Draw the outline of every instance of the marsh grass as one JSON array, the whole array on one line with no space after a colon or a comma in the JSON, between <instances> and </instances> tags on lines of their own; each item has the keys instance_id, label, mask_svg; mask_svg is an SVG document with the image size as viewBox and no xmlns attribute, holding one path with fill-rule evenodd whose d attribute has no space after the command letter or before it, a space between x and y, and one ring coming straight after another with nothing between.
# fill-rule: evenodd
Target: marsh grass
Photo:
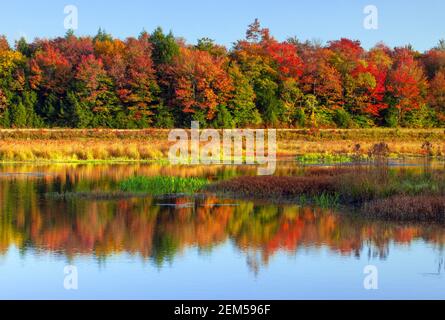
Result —
<instances>
[{"instance_id":1,"label":"marsh grass","mask_svg":"<svg viewBox=\"0 0 445 320\"><path fill-rule=\"evenodd\" d=\"M306 154L297 156L296 159L299 163L304 164L334 164L351 163L365 161L369 158L365 155L343 154L319 153L308 153Z\"/></svg>"},{"instance_id":2,"label":"marsh grass","mask_svg":"<svg viewBox=\"0 0 445 320\"><path fill-rule=\"evenodd\" d=\"M321 194L313 197L313 203L317 206L321 208L335 208L339 206L340 204L340 198L339 194L335 193L331 194L327 193L323 193Z\"/></svg>"},{"instance_id":3,"label":"marsh grass","mask_svg":"<svg viewBox=\"0 0 445 320\"><path fill-rule=\"evenodd\" d=\"M411 170L403 169L398 170L385 167L379 168L363 169L340 176L337 182L336 188L340 195L342 202L352 204L358 204L376 199L380 199L398 195L410 196L429 195L440 195L445 194L445 178L443 170L436 170L433 172L426 172L416 173Z\"/></svg>"},{"instance_id":4,"label":"marsh grass","mask_svg":"<svg viewBox=\"0 0 445 320\"><path fill-rule=\"evenodd\" d=\"M211 185L206 189L210 191L231 196L264 199L274 201L281 199L289 200L299 204L314 204L323 208L331 208L342 205L361 210L368 217L372 216L390 219L395 218L415 220L417 215L421 221L430 220L441 221L444 215L445 195L445 170L420 171L405 169L392 169L387 166L364 166L351 168L328 168L310 169L302 172L301 176L285 177L241 177Z\"/></svg>"},{"instance_id":5,"label":"marsh grass","mask_svg":"<svg viewBox=\"0 0 445 320\"><path fill-rule=\"evenodd\" d=\"M154 177L136 176L120 182L119 187L122 192L143 193L153 195L183 194L192 194L201 190L210 183L207 179L199 178L186 178L178 177L158 176Z\"/></svg>"},{"instance_id":6,"label":"marsh grass","mask_svg":"<svg viewBox=\"0 0 445 320\"><path fill-rule=\"evenodd\" d=\"M310 196L306 195L301 195L296 198L296 203L302 207L304 207L314 205L320 208L325 209L331 209L338 208L340 205L340 199L339 195L335 193L333 194L325 193L321 193L323 194Z\"/></svg>"},{"instance_id":7,"label":"marsh grass","mask_svg":"<svg viewBox=\"0 0 445 320\"><path fill-rule=\"evenodd\" d=\"M0 161L7 162L42 162L46 161L61 162L112 161L141 161L166 159L171 144L168 140L169 130L156 129L134 130L81 129L0 129ZM391 129L373 128L371 129L350 129L346 130L328 129L313 130L305 129L277 130L277 157L287 158L292 157L307 163L320 163L331 164L355 161L365 159L375 151L375 146L384 142L388 149L388 157L418 156L441 157L445 156L445 135L442 129Z\"/></svg>"}]
</instances>

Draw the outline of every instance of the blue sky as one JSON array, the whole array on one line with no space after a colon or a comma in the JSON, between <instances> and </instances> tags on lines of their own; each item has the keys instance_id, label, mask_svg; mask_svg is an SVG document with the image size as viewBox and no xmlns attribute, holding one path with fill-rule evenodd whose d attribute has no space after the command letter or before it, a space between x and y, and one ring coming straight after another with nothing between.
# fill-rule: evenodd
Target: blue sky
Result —
<instances>
[{"instance_id":1,"label":"blue sky","mask_svg":"<svg viewBox=\"0 0 445 320\"><path fill-rule=\"evenodd\" d=\"M382 40L390 46L398 46L410 43L418 50L423 51L436 45L439 39L445 38L445 0L329 0L226 0L222 1L208 0L155 0L131 0L123 1L101 0L42 0L31 3L27 0L17 0L11 1L1 0L0 13L0 34L5 34L11 41L25 35L29 41L37 37L53 37L65 34L63 22L65 17L63 10L65 5L76 5L79 11L79 28L75 33L79 35L94 35L100 26L117 37L137 36L142 29L150 31L159 26L187 39L190 44L202 37L209 37L221 44L229 46L238 39L243 38L247 27L255 18L259 18L263 26L268 27L276 38L283 40L290 36L297 36L300 40L315 39L326 41L346 37L360 40L367 49ZM370 4L375 5L379 11L379 30L367 30L363 27L364 7Z\"/></svg>"}]
</instances>

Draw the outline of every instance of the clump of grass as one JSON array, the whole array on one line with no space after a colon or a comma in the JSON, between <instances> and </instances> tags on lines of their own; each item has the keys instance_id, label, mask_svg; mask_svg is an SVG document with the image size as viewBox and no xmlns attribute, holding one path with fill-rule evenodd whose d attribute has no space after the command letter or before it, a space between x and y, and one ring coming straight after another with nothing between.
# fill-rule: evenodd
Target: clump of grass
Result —
<instances>
[{"instance_id":1,"label":"clump of grass","mask_svg":"<svg viewBox=\"0 0 445 320\"><path fill-rule=\"evenodd\" d=\"M422 145L421 149L425 156L429 156L430 157L434 155L433 146L433 144L429 141L425 141Z\"/></svg>"},{"instance_id":2,"label":"clump of grass","mask_svg":"<svg viewBox=\"0 0 445 320\"><path fill-rule=\"evenodd\" d=\"M145 193L153 195L182 194L191 194L201 190L209 183L207 179L199 178L188 178L176 177L158 176L154 177L138 176L120 182L119 187L122 192Z\"/></svg>"},{"instance_id":3,"label":"clump of grass","mask_svg":"<svg viewBox=\"0 0 445 320\"><path fill-rule=\"evenodd\" d=\"M297 161L303 164L328 164L351 163L366 159L364 158L358 158L354 155L342 154L318 153L308 153L303 155L297 156Z\"/></svg>"},{"instance_id":4,"label":"clump of grass","mask_svg":"<svg viewBox=\"0 0 445 320\"><path fill-rule=\"evenodd\" d=\"M313 197L313 201L315 205L321 208L334 208L339 206L340 202L340 198L339 194L336 193L332 194L327 193L323 193L321 194Z\"/></svg>"},{"instance_id":5,"label":"clump of grass","mask_svg":"<svg viewBox=\"0 0 445 320\"><path fill-rule=\"evenodd\" d=\"M379 142L381 143L377 143L372 146L369 151L368 154L370 158L379 159L387 159L390 153L390 149L387 143L383 142Z\"/></svg>"}]
</instances>

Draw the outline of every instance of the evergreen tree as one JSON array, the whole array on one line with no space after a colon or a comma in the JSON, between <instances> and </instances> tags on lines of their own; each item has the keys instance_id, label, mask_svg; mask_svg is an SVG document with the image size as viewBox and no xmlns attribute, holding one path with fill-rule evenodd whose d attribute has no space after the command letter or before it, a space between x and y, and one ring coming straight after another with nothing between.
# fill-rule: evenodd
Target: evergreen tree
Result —
<instances>
[{"instance_id":1,"label":"evergreen tree","mask_svg":"<svg viewBox=\"0 0 445 320\"><path fill-rule=\"evenodd\" d=\"M174 117L172 113L166 105L160 104L156 109L154 125L157 128L163 128L167 129L169 128L173 128L175 124Z\"/></svg>"},{"instance_id":2,"label":"evergreen tree","mask_svg":"<svg viewBox=\"0 0 445 320\"><path fill-rule=\"evenodd\" d=\"M27 116L26 109L21 100L11 106L10 121L12 127L19 128L25 128L27 125Z\"/></svg>"},{"instance_id":3,"label":"evergreen tree","mask_svg":"<svg viewBox=\"0 0 445 320\"><path fill-rule=\"evenodd\" d=\"M154 30L150 37L150 40L153 46L152 58L154 63L158 65L169 63L171 62L173 58L179 54L179 46L171 31L169 34L165 35L161 27L159 27Z\"/></svg>"},{"instance_id":4,"label":"evergreen tree","mask_svg":"<svg viewBox=\"0 0 445 320\"><path fill-rule=\"evenodd\" d=\"M25 91L23 94L23 105L25 109L26 115L26 126L32 128L38 128L43 126L44 125L43 121L36 113L35 108L36 110L37 100L37 95L35 92L31 91Z\"/></svg>"},{"instance_id":5,"label":"evergreen tree","mask_svg":"<svg viewBox=\"0 0 445 320\"><path fill-rule=\"evenodd\" d=\"M81 103L74 92L70 91L67 95L67 102L66 100L67 108L67 119L69 119L69 126L76 128L88 128L93 116L92 112L88 108L85 104Z\"/></svg>"}]
</instances>

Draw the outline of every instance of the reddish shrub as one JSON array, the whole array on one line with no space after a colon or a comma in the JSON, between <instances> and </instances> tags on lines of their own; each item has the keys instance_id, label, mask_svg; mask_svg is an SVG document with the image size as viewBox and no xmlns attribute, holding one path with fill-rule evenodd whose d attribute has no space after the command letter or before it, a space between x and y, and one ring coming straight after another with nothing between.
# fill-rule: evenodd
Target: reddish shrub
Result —
<instances>
[{"instance_id":1,"label":"reddish shrub","mask_svg":"<svg viewBox=\"0 0 445 320\"><path fill-rule=\"evenodd\" d=\"M291 197L303 195L314 195L333 192L335 191L334 181L333 177L328 176L296 177L257 176L256 176L254 177L240 177L232 180L220 182L209 187L209 191L218 192L222 192L237 196L266 198L283 197Z\"/></svg>"},{"instance_id":2,"label":"reddish shrub","mask_svg":"<svg viewBox=\"0 0 445 320\"><path fill-rule=\"evenodd\" d=\"M366 216L391 220L406 221L426 221L445 222L445 196L435 196L422 195L418 196L394 196L389 198L376 200L367 203L363 206L363 210Z\"/></svg>"}]
</instances>

